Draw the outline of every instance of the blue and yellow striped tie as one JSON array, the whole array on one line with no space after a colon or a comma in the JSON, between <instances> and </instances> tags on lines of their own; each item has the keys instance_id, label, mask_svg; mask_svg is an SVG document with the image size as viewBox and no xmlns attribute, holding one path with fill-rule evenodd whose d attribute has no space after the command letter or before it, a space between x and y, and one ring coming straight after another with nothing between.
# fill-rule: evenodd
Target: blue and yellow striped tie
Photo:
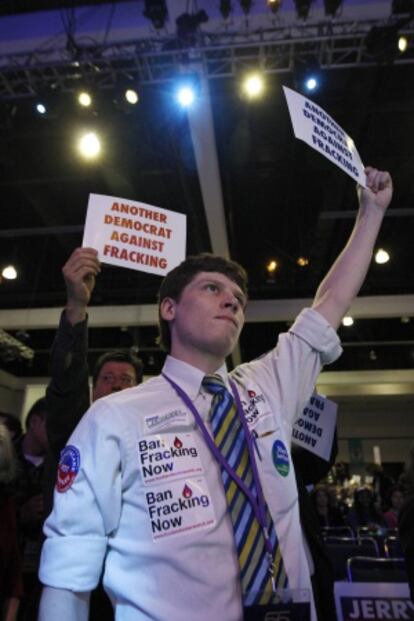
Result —
<instances>
[{"instance_id":1,"label":"blue and yellow striped tie","mask_svg":"<svg viewBox=\"0 0 414 621\"><path fill-rule=\"evenodd\" d=\"M239 559L241 584L243 601L246 606L269 603L272 599L273 593L267 551L263 534L250 501L223 467L221 471L228 506L233 526L235 541ZM221 377L217 375L206 375L202 383L206 391L213 394L210 415L211 426L215 444L229 465L257 498L257 493L243 428L237 412L233 397L226 387ZM287 578L273 522L266 505L266 521L273 553L274 565L274 581L277 589L287 589Z\"/></svg>"}]
</instances>

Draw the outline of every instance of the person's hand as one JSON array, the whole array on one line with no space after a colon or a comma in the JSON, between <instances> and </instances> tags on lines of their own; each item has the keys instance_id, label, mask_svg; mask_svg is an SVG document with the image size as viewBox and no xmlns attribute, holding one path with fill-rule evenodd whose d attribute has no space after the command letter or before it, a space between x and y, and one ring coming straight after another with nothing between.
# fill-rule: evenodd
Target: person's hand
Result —
<instances>
[{"instance_id":1,"label":"person's hand","mask_svg":"<svg viewBox=\"0 0 414 621\"><path fill-rule=\"evenodd\" d=\"M37 494L21 505L19 513L21 523L25 525L38 521L42 519L43 513L43 494Z\"/></svg>"},{"instance_id":2,"label":"person's hand","mask_svg":"<svg viewBox=\"0 0 414 621\"><path fill-rule=\"evenodd\" d=\"M388 207L391 201L393 190L391 175L386 171L380 171L371 167L365 168L367 188L359 187L360 201L361 206L365 208L373 207L384 213Z\"/></svg>"},{"instance_id":3,"label":"person's hand","mask_svg":"<svg viewBox=\"0 0 414 621\"><path fill-rule=\"evenodd\" d=\"M77 248L73 252L68 260L62 269L67 291L67 297L66 314L69 321L73 324L83 320L86 316L86 309L90 301L92 292L95 286L95 279L100 271L100 264L97 251L92 248Z\"/></svg>"}]
</instances>

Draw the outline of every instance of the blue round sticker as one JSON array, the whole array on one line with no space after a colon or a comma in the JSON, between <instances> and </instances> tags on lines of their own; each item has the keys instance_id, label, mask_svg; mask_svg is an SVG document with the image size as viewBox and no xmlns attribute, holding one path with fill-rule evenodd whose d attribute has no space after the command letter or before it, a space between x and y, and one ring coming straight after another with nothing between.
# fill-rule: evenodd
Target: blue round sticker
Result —
<instances>
[{"instance_id":1,"label":"blue round sticker","mask_svg":"<svg viewBox=\"0 0 414 621\"><path fill-rule=\"evenodd\" d=\"M80 467L80 454L78 448L72 445L68 445L62 450L58 467L57 480L56 487L58 492L65 492L71 487Z\"/></svg>"},{"instance_id":2,"label":"blue round sticker","mask_svg":"<svg viewBox=\"0 0 414 621\"><path fill-rule=\"evenodd\" d=\"M272 456L275 467L279 474L284 477L288 476L290 468L289 456L286 448L282 441L276 440L273 445L272 450Z\"/></svg>"}]
</instances>

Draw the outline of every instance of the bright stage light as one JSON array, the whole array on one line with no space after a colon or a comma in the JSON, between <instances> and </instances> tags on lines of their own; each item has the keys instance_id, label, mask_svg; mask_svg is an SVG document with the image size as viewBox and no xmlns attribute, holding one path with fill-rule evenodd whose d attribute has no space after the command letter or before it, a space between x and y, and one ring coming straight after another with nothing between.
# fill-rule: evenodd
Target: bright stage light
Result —
<instances>
[{"instance_id":1,"label":"bright stage light","mask_svg":"<svg viewBox=\"0 0 414 621\"><path fill-rule=\"evenodd\" d=\"M264 82L263 77L258 73L247 76L243 83L243 89L246 95L251 99L256 98L262 95L264 90Z\"/></svg>"},{"instance_id":2,"label":"bright stage light","mask_svg":"<svg viewBox=\"0 0 414 621\"><path fill-rule=\"evenodd\" d=\"M131 88L127 88L125 92L125 98L128 103L132 105L134 105L138 102L139 98L137 91Z\"/></svg>"},{"instance_id":3,"label":"bright stage light","mask_svg":"<svg viewBox=\"0 0 414 621\"><path fill-rule=\"evenodd\" d=\"M8 280L13 280L17 278L17 272L14 266L10 265L6 266L2 271L2 277Z\"/></svg>"},{"instance_id":4,"label":"bright stage light","mask_svg":"<svg viewBox=\"0 0 414 621\"><path fill-rule=\"evenodd\" d=\"M101 143L96 133L92 132L88 132L81 137L78 143L78 149L80 154L86 159L94 159L100 154L101 148Z\"/></svg>"},{"instance_id":5,"label":"bright stage light","mask_svg":"<svg viewBox=\"0 0 414 621\"><path fill-rule=\"evenodd\" d=\"M38 102L40 103L37 103L35 107L36 107L36 111L41 115L45 115L47 111L46 106L42 103Z\"/></svg>"},{"instance_id":6,"label":"bright stage light","mask_svg":"<svg viewBox=\"0 0 414 621\"><path fill-rule=\"evenodd\" d=\"M83 107L90 107L92 103L92 99L91 95L87 92L83 91L79 93L78 98L78 103Z\"/></svg>"},{"instance_id":7,"label":"bright stage light","mask_svg":"<svg viewBox=\"0 0 414 621\"><path fill-rule=\"evenodd\" d=\"M194 89L190 86L186 85L179 88L177 92L177 99L179 103L182 107L190 107L194 103L195 99L195 94Z\"/></svg>"},{"instance_id":8,"label":"bright stage light","mask_svg":"<svg viewBox=\"0 0 414 621\"><path fill-rule=\"evenodd\" d=\"M314 76L310 76L310 77L306 79L305 85L307 90L310 91L314 91L318 86L318 81Z\"/></svg>"}]
</instances>

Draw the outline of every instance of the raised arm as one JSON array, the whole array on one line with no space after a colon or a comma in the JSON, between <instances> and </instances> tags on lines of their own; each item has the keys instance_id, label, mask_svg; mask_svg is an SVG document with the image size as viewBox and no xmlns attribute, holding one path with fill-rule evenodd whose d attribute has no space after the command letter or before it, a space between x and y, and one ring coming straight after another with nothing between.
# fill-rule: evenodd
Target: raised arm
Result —
<instances>
[{"instance_id":1,"label":"raised arm","mask_svg":"<svg viewBox=\"0 0 414 621\"><path fill-rule=\"evenodd\" d=\"M51 371L50 381L46 391L47 401L46 425L49 448L44 477L45 503L45 515L49 514L52 506L54 485L56 477L56 470L60 453L77 424L90 405L89 382L89 372L87 360L88 345L87 310L95 284L95 279L100 270L100 266L96 250L89 248L76 248L62 269L67 292L67 302L52 346L50 367Z\"/></svg>"},{"instance_id":2,"label":"raised arm","mask_svg":"<svg viewBox=\"0 0 414 621\"><path fill-rule=\"evenodd\" d=\"M384 214L390 203L392 195L392 181L388 172L379 171L373 168L366 168L368 189L359 188L359 209L353 230L346 245L321 283L316 293L312 307L325 317L330 324L336 329L357 295L362 285L369 267L374 247Z\"/></svg>"}]
</instances>

